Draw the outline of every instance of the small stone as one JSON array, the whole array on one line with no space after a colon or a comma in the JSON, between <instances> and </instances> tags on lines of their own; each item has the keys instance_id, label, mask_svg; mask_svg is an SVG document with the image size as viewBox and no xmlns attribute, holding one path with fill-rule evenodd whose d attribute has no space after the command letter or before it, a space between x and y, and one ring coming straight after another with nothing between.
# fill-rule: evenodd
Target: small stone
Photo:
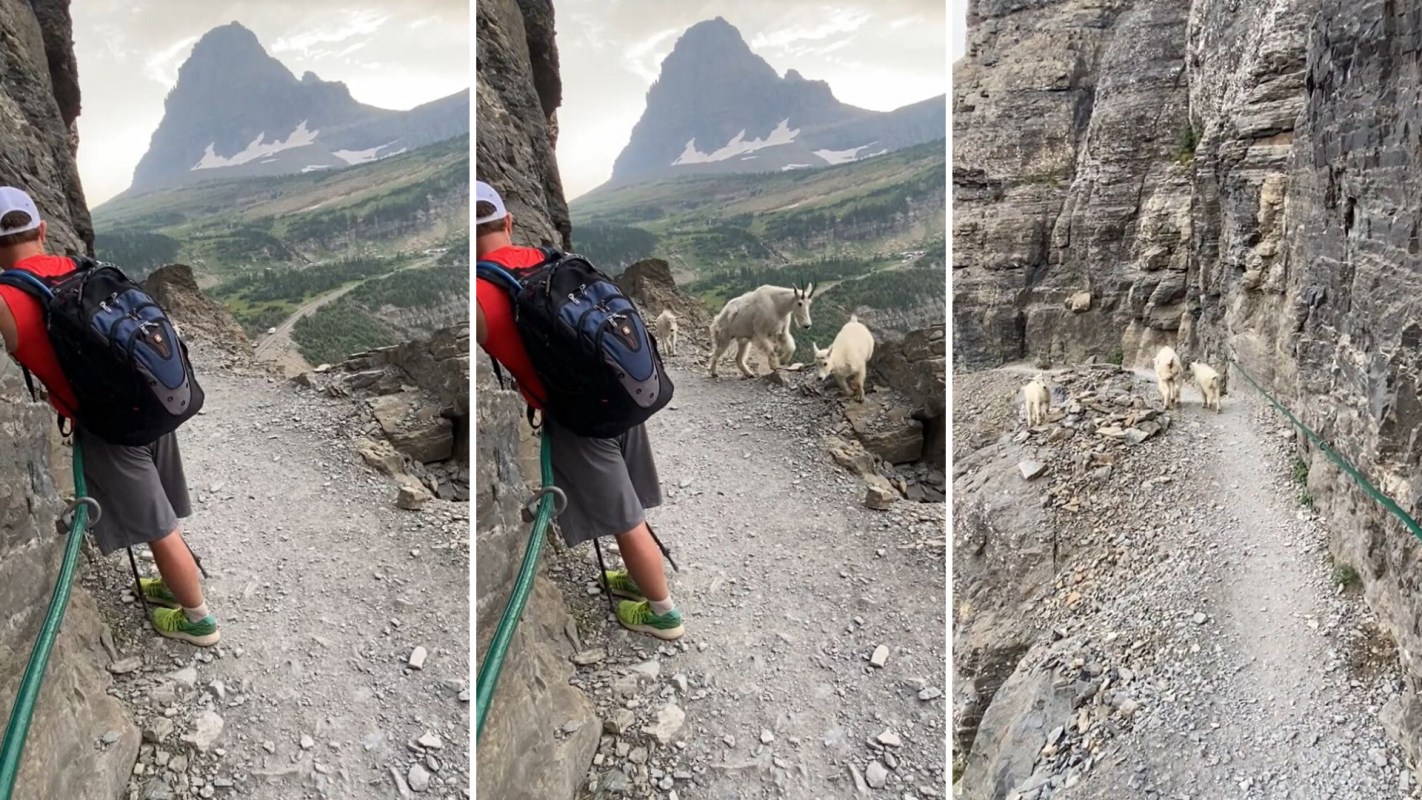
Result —
<instances>
[{"instance_id":1,"label":"small stone","mask_svg":"<svg viewBox=\"0 0 1422 800\"><path fill-rule=\"evenodd\" d=\"M1197 624L1205 624L1207 620L1207 616L1203 613L1196 613L1193 617L1193 621Z\"/></svg>"},{"instance_id":2,"label":"small stone","mask_svg":"<svg viewBox=\"0 0 1422 800\"><path fill-rule=\"evenodd\" d=\"M775 738L774 734L769 729L762 729L760 736L760 740L762 744L769 744L773 742Z\"/></svg>"},{"instance_id":3,"label":"small stone","mask_svg":"<svg viewBox=\"0 0 1422 800\"><path fill-rule=\"evenodd\" d=\"M174 796L171 788L162 778L154 778L144 785L140 796L141 800L171 800Z\"/></svg>"},{"instance_id":4,"label":"small stone","mask_svg":"<svg viewBox=\"0 0 1422 800\"><path fill-rule=\"evenodd\" d=\"M117 730L110 730L105 732L101 738L102 743L105 745L111 745L118 741L121 735Z\"/></svg>"},{"instance_id":5,"label":"small stone","mask_svg":"<svg viewBox=\"0 0 1422 800\"><path fill-rule=\"evenodd\" d=\"M274 742L268 740L263 742L262 746L265 751L270 754L274 754L276 751L276 746Z\"/></svg>"},{"instance_id":6,"label":"small stone","mask_svg":"<svg viewBox=\"0 0 1422 800\"><path fill-rule=\"evenodd\" d=\"M942 691L934 687L928 687L918 692L918 698L922 701L927 701L935 699L942 696Z\"/></svg>"},{"instance_id":7,"label":"small stone","mask_svg":"<svg viewBox=\"0 0 1422 800\"><path fill-rule=\"evenodd\" d=\"M213 711L209 710L202 713L195 722L193 732L183 737L184 741L191 743L199 752L207 752L222 732L224 725L224 720Z\"/></svg>"},{"instance_id":8,"label":"small stone","mask_svg":"<svg viewBox=\"0 0 1422 800\"><path fill-rule=\"evenodd\" d=\"M415 764L410 767L406 777L407 782L411 790L418 793L423 793L429 789L431 777L430 773L421 764Z\"/></svg>"},{"instance_id":9,"label":"small stone","mask_svg":"<svg viewBox=\"0 0 1422 800\"><path fill-rule=\"evenodd\" d=\"M877 789L882 788L886 785L888 776L888 769L880 762L876 760L870 763L866 769L865 774L865 779L870 787Z\"/></svg>"},{"instance_id":10,"label":"small stone","mask_svg":"<svg viewBox=\"0 0 1422 800\"><path fill-rule=\"evenodd\" d=\"M220 680L214 680L209 684L208 689L211 694L220 702L226 701L226 690L224 682Z\"/></svg>"},{"instance_id":11,"label":"small stone","mask_svg":"<svg viewBox=\"0 0 1422 800\"><path fill-rule=\"evenodd\" d=\"M160 743L171 735L174 729L174 722L170 719L162 717L156 717L150 721L143 731L143 741L150 742L156 744Z\"/></svg>"},{"instance_id":12,"label":"small stone","mask_svg":"<svg viewBox=\"0 0 1422 800\"><path fill-rule=\"evenodd\" d=\"M889 648L881 644L874 649L870 659L870 664L875 667L880 668L885 666L889 653Z\"/></svg>"},{"instance_id":13,"label":"small stone","mask_svg":"<svg viewBox=\"0 0 1422 800\"><path fill-rule=\"evenodd\" d=\"M420 746L429 750L437 750L442 749L444 745L440 736L432 732L426 732L416 741Z\"/></svg>"},{"instance_id":14,"label":"small stone","mask_svg":"<svg viewBox=\"0 0 1422 800\"><path fill-rule=\"evenodd\" d=\"M601 648L595 648L574 654L571 658L572 662L579 666L587 666L599 663L606 658L606 652Z\"/></svg>"},{"instance_id":15,"label":"small stone","mask_svg":"<svg viewBox=\"0 0 1422 800\"><path fill-rule=\"evenodd\" d=\"M870 794L870 789L861 771L854 765L850 763L849 768L855 787L857 794L862 797L868 797Z\"/></svg>"},{"instance_id":16,"label":"small stone","mask_svg":"<svg viewBox=\"0 0 1422 800\"><path fill-rule=\"evenodd\" d=\"M301 735L299 742L301 749L306 750L313 748L315 743L313 738L308 735Z\"/></svg>"},{"instance_id":17,"label":"small stone","mask_svg":"<svg viewBox=\"0 0 1422 800\"><path fill-rule=\"evenodd\" d=\"M901 737L891 731L886 729L885 731L878 735L877 740L880 744L889 747L899 747L903 744Z\"/></svg>"},{"instance_id":18,"label":"small stone","mask_svg":"<svg viewBox=\"0 0 1422 800\"><path fill-rule=\"evenodd\" d=\"M197 680L197 672L195 667L189 666L170 673L166 676L176 683L188 688L193 688Z\"/></svg>"},{"instance_id":19,"label":"small stone","mask_svg":"<svg viewBox=\"0 0 1422 800\"><path fill-rule=\"evenodd\" d=\"M624 735L635 723L635 715L631 710L624 708L617 708L604 721L604 731L616 736Z\"/></svg>"},{"instance_id":20,"label":"small stone","mask_svg":"<svg viewBox=\"0 0 1422 800\"><path fill-rule=\"evenodd\" d=\"M654 725L643 728L643 732L654 737L663 746L670 744L674 737L684 724L685 714L676 704L672 703L665 706L658 712L657 720Z\"/></svg>"},{"instance_id":21,"label":"small stone","mask_svg":"<svg viewBox=\"0 0 1422 800\"><path fill-rule=\"evenodd\" d=\"M108 668L111 673L117 675L127 674L136 671L142 667L142 659L139 655L111 663Z\"/></svg>"},{"instance_id":22,"label":"small stone","mask_svg":"<svg viewBox=\"0 0 1422 800\"><path fill-rule=\"evenodd\" d=\"M424 665L427 655L426 649L422 646L416 646L409 657L408 662L408 666L414 669L422 669Z\"/></svg>"},{"instance_id":23,"label":"small stone","mask_svg":"<svg viewBox=\"0 0 1422 800\"><path fill-rule=\"evenodd\" d=\"M723 737L723 741L728 748L734 748L736 740L733 735L728 734Z\"/></svg>"},{"instance_id":24,"label":"small stone","mask_svg":"<svg viewBox=\"0 0 1422 800\"><path fill-rule=\"evenodd\" d=\"M1118 712L1121 717L1125 719L1129 719L1135 714L1139 707L1139 703L1136 700L1128 698L1121 703L1118 708Z\"/></svg>"},{"instance_id":25,"label":"small stone","mask_svg":"<svg viewBox=\"0 0 1422 800\"><path fill-rule=\"evenodd\" d=\"M1029 460L1019 462L1018 467L1022 475L1025 480L1032 480L1044 474L1046 470L1046 465L1040 462Z\"/></svg>"},{"instance_id":26,"label":"small stone","mask_svg":"<svg viewBox=\"0 0 1422 800\"><path fill-rule=\"evenodd\" d=\"M655 681L660 675L660 663L657 659L652 659L633 666L629 668L629 673L635 674Z\"/></svg>"}]
</instances>

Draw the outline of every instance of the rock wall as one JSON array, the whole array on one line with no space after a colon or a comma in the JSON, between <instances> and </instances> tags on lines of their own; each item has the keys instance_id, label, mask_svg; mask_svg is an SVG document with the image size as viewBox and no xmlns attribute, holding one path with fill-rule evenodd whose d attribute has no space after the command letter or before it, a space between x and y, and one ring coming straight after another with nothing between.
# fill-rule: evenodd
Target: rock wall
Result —
<instances>
[{"instance_id":1,"label":"rock wall","mask_svg":"<svg viewBox=\"0 0 1422 800\"><path fill-rule=\"evenodd\" d=\"M570 222L553 151L556 108L561 98L550 0L494 0L477 3L477 176L499 189L515 219L515 238L521 243L544 243L569 248ZM589 767L602 730L588 699L570 683L576 629L558 589L540 573L507 655L477 752L478 795L516 800L554 800L574 797ZM499 389L485 354L476 357L476 587L476 657L481 662L510 594L530 531L519 512L538 477L523 424L523 403L517 394Z\"/></svg>"},{"instance_id":2,"label":"rock wall","mask_svg":"<svg viewBox=\"0 0 1422 800\"><path fill-rule=\"evenodd\" d=\"M1185 359L1236 360L1414 518L1422 517L1422 326L1420 217L1417 101L1422 93L1422 19L1412 7L1383 0L1198 0L1188 3L1123 0L1101 3L1044 0L1032 3L978 2L971 7L969 55L955 68L954 226L955 364L972 368L1024 357L1054 360L1119 354L1129 364L1143 364L1158 344L1174 344ZM1300 447L1309 467L1309 489L1329 526L1333 556L1361 573L1366 597L1397 641L1409 687L1383 714L1415 763L1422 757L1422 662L1422 544L1318 452ZM1230 391L1248 391L1235 374Z\"/></svg>"},{"instance_id":3,"label":"rock wall","mask_svg":"<svg viewBox=\"0 0 1422 800\"><path fill-rule=\"evenodd\" d=\"M562 99L551 0L497 0L477 3L476 70L477 111L476 177L497 188L515 220L515 235L527 244L543 244L571 250L571 224L554 153L556 138L556 108Z\"/></svg>"},{"instance_id":4,"label":"rock wall","mask_svg":"<svg viewBox=\"0 0 1422 800\"><path fill-rule=\"evenodd\" d=\"M92 253L92 231L74 159L70 125L80 109L66 2L54 0L0 0L0 182L29 190L48 223L50 248L56 252ZM139 747L139 733L118 701L106 693L111 683L100 638L103 625L92 597L75 587L40 693L14 797L18 799L61 798L108 800L122 795ZM0 548L0 642L0 707L7 716L49 601L62 555L62 539L55 535L54 522L63 506L55 486L69 480L52 472L50 431L55 427L47 406L31 403L18 370L4 357L0 377ZM110 730L119 737L111 745L99 743Z\"/></svg>"}]
</instances>

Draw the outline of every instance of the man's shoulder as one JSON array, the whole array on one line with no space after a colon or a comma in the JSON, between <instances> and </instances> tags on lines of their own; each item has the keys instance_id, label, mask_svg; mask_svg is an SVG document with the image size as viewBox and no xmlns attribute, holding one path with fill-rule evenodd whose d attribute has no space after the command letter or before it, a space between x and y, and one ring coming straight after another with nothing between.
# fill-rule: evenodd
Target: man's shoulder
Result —
<instances>
[{"instance_id":1,"label":"man's shoulder","mask_svg":"<svg viewBox=\"0 0 1422 800\"><path fill-rule=\"evenodd\" d=\"M539 248L516 245L508 245L489 252L479 257L477 261L490 261L507 269L523 269L537 265L548 259L545 252Z\"/></svg>"},{"instance_id":2,"label":"man's shoulder","mask_svg":"<svg viewBox=\"0 0 1422 800\"><path fill-rule=\"evenodd\" d=\"M56 275L74 271L76 267L75 262L68 256L48 254L40 254L21 259L14 264L14 268L20 269L43 275Z\"/></svg>"}]
</instances>

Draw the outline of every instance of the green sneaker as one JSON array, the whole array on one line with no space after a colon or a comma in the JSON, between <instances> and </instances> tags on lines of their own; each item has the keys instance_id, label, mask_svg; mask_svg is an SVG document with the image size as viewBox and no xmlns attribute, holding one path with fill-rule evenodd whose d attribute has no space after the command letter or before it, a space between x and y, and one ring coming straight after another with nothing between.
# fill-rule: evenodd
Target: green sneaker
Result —
<instances>
[{"instance_id":1,"label":"green sneaker","mask_svg":"<svg viewBox=\"0 0 1422 800\"><path fill-rule=\"evenodd\" d=\"M215 617L210 614L195 623L188 620L183 610L160 608L152 610L152 623L154 628L160 635L188 642L198 646L207 647L216 644L220 638L220 634Z\"/></svg>"},{"instance_id":2,"label":"green sneaker","mask_svg":"<svg viewBox=\"0 0 1422 800\"><path fill-rule=\"evenodd\" d=\"M675 608L663 615L654 614L649 601L643 600L638 602L626 601L618 602L615 615L621 625L631 631L649 634L664 640L676 640L684 634L681 612Z\"/></svg>"},{"instance_id":3,"label":"green sneaker","mask_svg":"<svg viewBox=\"0 0 1422 800\"><path fill-rule=\"evenodd\" d=\"M179 608L182 606L177 599L168 589L161 578L140 578L140 586L145 599L149 604L171 608Z\"/></svg>"},{"instance_id":4,"label":"green sneaker","mask_svg":"<svg viewBox=\"0 0 1422 800\"><path fill-rule=\"evenodd\" d=\"M604 571L603 576L603 586L613 595L636 601L645 600L645 597L626 570L617 570L615 571Z\"/></svg>"}]
</instances>

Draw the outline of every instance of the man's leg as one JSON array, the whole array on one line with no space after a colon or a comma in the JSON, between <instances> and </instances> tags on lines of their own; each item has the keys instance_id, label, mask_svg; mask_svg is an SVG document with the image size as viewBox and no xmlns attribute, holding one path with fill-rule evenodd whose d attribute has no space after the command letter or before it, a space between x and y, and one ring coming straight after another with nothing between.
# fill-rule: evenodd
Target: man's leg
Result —
<instances>
[{"instance_id":1,"label":"man's leg","mask_svg":"<svg viewBox=\"0 0 1422 800\"><path fill-rule=\"evenodd\" d=\"M670 594L663 567L663 561L660 550L655 543L644 521L632 529L616 536L620 553L630 577L640 590L643 597L654 604L670 603Z\"/></svg>"},{"instance_id":2,"label":"man's leg","mask_svg":"<svg viewBox=\"0 0 1422 800\"><path fill-rule=\"evenodd\" d=\"M162 538L149 543L158 570L165 586L183 608L205 611L205 600L199 581L199 575L196 564L179 531L175 529Z\"/></svg>"}]
</instances>

